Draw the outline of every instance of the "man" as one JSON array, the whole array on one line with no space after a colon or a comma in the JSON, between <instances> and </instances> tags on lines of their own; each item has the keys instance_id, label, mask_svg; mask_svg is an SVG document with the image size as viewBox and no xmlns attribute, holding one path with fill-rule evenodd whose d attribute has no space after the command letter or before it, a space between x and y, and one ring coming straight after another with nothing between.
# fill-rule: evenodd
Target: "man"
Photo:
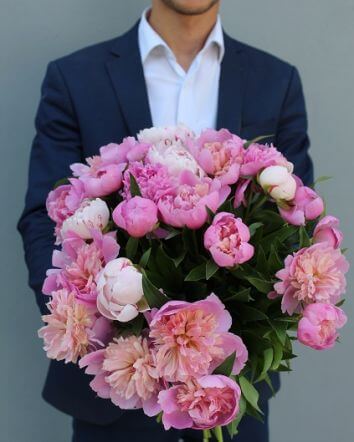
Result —
<instances>
[{"instance_id":1,"label":"man","mask_svg":"<svg viewBox=\"0 0 354 442\"><path fill-rule=\"evenodd\" d=\"M197 132L206 127L220 128L224 127L246 139L265 134L274 134L270 139L295 165L295 171L307 183L312 182L312 165L309 157L306 115L300 79L296 69L274 57L232 39L222 31L218 13L220 0L153 0L151 9L144 12L140 22L124 35L111 41L102 43L50 63L42 88L42 96L36 120L37 133L32 148L26 206L18 227L23 236L31 286L35 291L42 314L46 311L45 302L41 289L46 269L50 267L53 244L53 226L46 213L45 202L47 194L57 180L69 175L69 165L97 153L99 147L113 141L117 142L151 125L162 126L184 123ZM196 432L170 431L165 433L153 420L145 418L140 411L122 412L108 401L97 398L88 386L90 378L72 364L67 365L52 361L43 393L44 398L58 409L74 417L74 442L107 442L152 440L156 441L199 440ZM265 424L246 418L242 423L236 441L266 442L268 438L267 416L269 392L264 386L260 386ZM279 387L279 379L275 378L275 386Z\"/></svg>"}]
</instances>

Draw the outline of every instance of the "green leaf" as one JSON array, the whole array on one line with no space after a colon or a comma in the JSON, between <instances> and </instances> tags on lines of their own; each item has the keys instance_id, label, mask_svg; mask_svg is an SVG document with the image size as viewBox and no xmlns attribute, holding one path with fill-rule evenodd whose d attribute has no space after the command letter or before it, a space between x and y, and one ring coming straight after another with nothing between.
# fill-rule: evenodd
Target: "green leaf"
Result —
<instances>
[{"instance_id":1,"label":"green leaf","mask_svg":"<svg viewBox=\"0 0 354 442\"><path fill-rule=\"evenodd\" d=\"M334 177L328 176L320 176L320 177L316 179L313 185L314 186L316 186L318 184L332 179Z\"/></svg>"},{"instance_id":2,"label":"green leaf","mask_svg":"<svg viewBox=\"0 0 354 442\"><path fill-rule=\"evenodd\" d=\"M274 273L280 269L285 265L279 257L277 250L276 245L272 244L271 247L269 256L268 260L268 264L270 272Z\"/></svg>"},{"instance_id":3,"label":"green leaf","mask_svg":"<svg viewBox=\"0 0 354 442\"><path fill-rule=\"evenodd\" d=\"M308 234L305 227L303 226L301 226L299 230L299 240L300 238L299 245L300 249L311 246L311 242Z\"/></svg>"},{"instance_id":4,"label":"green leaf","mask_svg":"<svg viewBox=\"0 0 354 442\"><path fill-rule=\"evenodd\" d=\"M336 302L336 307L340 307L344 304L346 300L344 299L342 299L342 300L337 303Z\"/></svg>"},{"instance_id":5,"label":"green leaf","mask_svg":"<svg viewBox=\"0 0 354 442\"><path fill-rule=\"evenodd\" d=\"M230 296L222 301L226 302L232 301L247 302L253 300L251 296L250 297L251 289L252 288L247 288L240 291L236 292L235 292ZM231 289L230 292L232 292Z\"/></svg>"},{"instance_id":6,"label":"green leaf","mask_svg":"<svg viewBox=\"0 0 354 442\"><path fill-rule=\"evenodd\" d=\"M214 213L208 206L205 206L206 212L207 210L208 218L209 223L211 223L215 215L215 211Z\"/></svg>"},{"instance_id":7,"label":"green leaf","mask_svg":"<svg viewBox=\"0 0 354 442\"><path fill-rule=\"evenodd\" d=\"M268 316L263 312L253 307L246 305L241 305L237 308L239 309L241 319L246 322L250 322L263 320L267 320Z\"/></svg>"},{"instance_id":8,"label":"green leaf","mask_svg":"<svg viewBox=\"0 0 354 442\"><path fill-rule=\"evenodd\" d=\"M261 273L269 275L268 274L269 272L268 263L264 250L261 245L260 247L259 245L258 249L256 266L258 271Z\"/></svg>"},{"instance_id":9,"label":"green leaf","mask_svg":"<svg viewBox=\"0 0 354 442\"><path fill-rule=\"evenodd\" d=\"M224 360L222 364L221 364L214 370L213 374L217 374L222 375L229 376L231 375L235 360L236 356L236 352L234 352Z\"/></svg>"},{"instance_id":10,"label":"green leaf","mask_svg":"<svg viewBox=\"0 0 354 442\"><path fill-rule=\"evenodd\" d=\"M282 360L283 356L283 345L280 344L278 340L274 340L273 343L273 347L274 351L273 360L271 367L271 370L277 370Z\"/></svg>"},{"instance_id":11,"label":"green leaf","mask_svg":"<svg viewBox=\"0 0 354 442\"><path fill-rule=\"evenodd\" d=\"M258 291L262 293L267 294L273 289L273 285L272 282L264 280L260 278L250 276L246 276L247 281L255 287Z\"/></svg>"},{"instance_id":12,"label":"green leaf","mask_svg":"<svg viewBox=\"0 0 354 442\"><path fill-rule=\"evenodd\" d=\"M238 433L237 429L245 413L247 408L247 404L244 397L242 396L241 396L239 404L239 411L237 415L237 418L230 423L227 427L227 431L228 431L231 438L232 439Z\"/></svg>"},{"instance_id":13,"label":"green leaf","mask_svg":"<svg viewBox=\"0 0 354 442\"><path fill-rule=\"evenodd\" d=\"M130 175L130 192L132 196L132 197L139 196L141 197L142 196L141 193L139 186L133 174L131 172Z\"/></svg>"},{"instance_id":14,"label":"green leaf","mask_svg":"<svg viewBox=\"0 0 354 442\"><path fill-rule=\"evenodd\" d=\"M239 379L240 386L243 394L247 402L256 410L260 413L263 414L258 405L259 395L259 394L255 387L251 384L247 378L243 376L240 376Z\"/></svg>"},{"instance_id":15,"label":"green leaf","mask_svg":"<svg viewBox=\"0 0 354 442\"><path fill-rule=\"evenodd\" d=\"M167 240L171 239L181 234L183 232L172 228L170 229L169 230L169 234L163 239Z\"/></svg>"},{"instance_id":16,"label":"green leaf","mask_svg":"<svg viewBox=\"0 0 354 442\"><path fill-rule=\"evenodd\" d=\"M283 364L281 365L279 365L278 369L277 367L277 371L282 372L291 372L292 370L291 368Z\"/></svg>"},{"instance_id":17,"label":"green leaf","mask_svg":"<svg viewBox=\"0 0 354 442\"><path fill-rule=\"evenodd\" d=\"M278 211L276 211L268 209L261 209L263 210L257 212L252 216L257 220L263 222L264 226L266 229L268 233L271 232L278 231L281 227L285 225L285 223Z\"/></svg>"},{"instance_id":18,"label":"green leaf","mask_svg":"<svg viewBox=\"0 0 354 442\"><path fill-rule=\"evenodd\" d=\"M249 229L251 237L252 237L259 228L263 226L263 223L261 222L255 222L257 223L252 223L249 227Z\"/></svg>"},{"instance_id":19,"label":"green leaf","mask_svg":"<svg viewBox=\"0 0 354 442\"><path fill-rule=\"evenodd\" d=\"M159 308L163 306L168 300L168 299L158 288L154 286L148 278L144 275L143 274L142 280L142 284L145 298L150 308L155 308L153 307Z\"/></svg>"},{"instance_id":20,"label":"green leaf","mask_svg":"<svg viewBox=\"0 0 354 442\"><path fill-rule=\"evenodd\" d=\"M287 335L286 331L287 329L287 324L283 322L284 323L281 322L269 321L269 323L275 332L281 344L284 346L286 341Z\"/></svg>"},{"instance_id":21,"label":"green leaf","mask_svg":"<svg viewBox=\"0 0 354 442\"><path fill-rule=\"evenodd\" d=\"M297 230L295 226L286 225L276 231L269 234L262 239L260 243L264 249L267 254L268 249L269 251L271 247L271 245L276 241L280 241L278 242L282 243L291 236L295 234Z\"/></svg>"},{"instance_id":22,"label":"green leaf","mask_svg":"<svg viewBox=\"0 0 354 442\"><path fill-rule=\"evenodd\" d=\"M185 250L183 250L180 254L179 256L175 257L171 257L172 262L173 261L176 268L179 266L184 259L186 255L187 251Z\"/></svg>"},{"instance_id":23,"label":"green leaf","mask_svg":"<svg viewBox=\"0 0 354 442\"><path fill-rule=\"evenodd\" d=\"M219 269L218 265L212 260L208 260L206 264L206 280L209 280Z\"/></svg>"},{"instance_id":24,"label":"green leaf","mask_svg":"<svg viewBox=\"0 0 354 442\"><path fill-rule=\"evenodd\" d=\"M273 360L274 353L273 348L269 348L263 351L263 366L261 374L259 378L257 379L259 380L264 377L270 368L272 364Z\"/></svg>"},{"instance_id":25,"label":"green leaf","mask_svg":"<svg viewBox=\"0 0 354 442\"><path fill-rule=\"evenodd\" d=\"M258 142L268 138L274 137L274 134L271 134L267 135L259 136L255 138L244 143L244 148L247 149L250 145L254 143L258 143Z\"/></svg>"},{"instance_id":26,"label":"green leaf","mask_svg":"<svg viewBox=\"0 0 354 442\"><path fill-rule=\"evenodd\" d=\"M205 279L206 279L206 264L204 263L201 264L193 268L187 275L184 280L187 281L199 281Z\"/></svg>"},{"instance_id":27,"label":"green leaf","mask_svg":"<svg viewBox=\"0 0 354 442\"><path fill-rule=\"evenodd\" d=\"M233 213L233 209L232 200L233 199L229 198L219 207L218 212L224 212Z\"/></svg>"},{"instance_id":28,"label":"green leaf","mask_svg":"<svg viewBox=\"0 0 354 442\"><path fill-rule=\"evenodd\" d=\"M152 249L150 248L146 250L141 257L139 264L141 267L145 268L147 266L151 253Z\"/></svg>"},{"instance_id":29,"label":"green leaf","mask_svg":"<svg viewBox=\"0 0 354 442\"><path fill-rule=\"evenodd\" d=\"M130 237L127 242L126 247L126 257L133 261L136 254L139 242L138 238Z\"/></svg>"},{"instance_id":30,"label":"green leaf","mask_svg":"<svg viewBox=\"0 0 354 442\"><path fill-rule=\"evenodd\" d=\"M270 376L267 374L265 375L264 376L264 380L267 384L271 391L273 396L274 397L276 393L273 386Z\"/></svg>"},{"instance_id":31,"label":"green leaf","mask_svg":"<svg viewBox=\"0 0 354 442\"><path fill-rule=\"evenodd\" d=\"M56 182L53 187L54 191L57 188L62 185L70 184L70 182L68 178L63 178L57 181Z\"/></svg>"}]
</instances>

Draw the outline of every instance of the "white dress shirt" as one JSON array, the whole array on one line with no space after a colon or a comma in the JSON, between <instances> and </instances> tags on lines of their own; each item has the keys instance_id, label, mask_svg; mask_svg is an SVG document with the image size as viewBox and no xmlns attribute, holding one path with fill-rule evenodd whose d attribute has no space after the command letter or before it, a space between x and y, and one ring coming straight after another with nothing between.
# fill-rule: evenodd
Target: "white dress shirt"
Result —
<instances>
[{"instance_id":1,"label":"white dress shirt","mask_svg":"<svg viewBox=\"0 0 354 442\"><path fill-rule=\"evenodd\" d=\"M166 43L149 24L146 17L149 10L145 10L141 18L138 31L138 40L146 84L153 126L167 126L179 124L185 124L198 134L205 128L216 128L220 66L224 53L224 42L221 21L219 17L204 46L194 59L187 72L179 65L172 51Z\"/></svg>"}]
</instances>

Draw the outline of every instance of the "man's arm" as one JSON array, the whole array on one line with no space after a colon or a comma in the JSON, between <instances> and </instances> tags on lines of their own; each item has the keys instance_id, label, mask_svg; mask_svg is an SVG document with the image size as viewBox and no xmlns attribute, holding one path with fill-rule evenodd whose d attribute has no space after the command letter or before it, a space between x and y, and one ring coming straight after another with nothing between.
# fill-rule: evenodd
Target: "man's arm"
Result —
<instances>
[{"instance_id":1,"label":"man's arm","mask_svg":"<svg viewBox=\"0 0 354 442\"><path fill-rule=\"evenodd\" d=\"M82 161L82 150L78 125L71 99L63 77L56 63L52 61L49 65L42 87L40 103L36 118L36 132L31 151L27 194L24 212L19 220L18 227L23 239L25 257L29 272L29 284L36 294L37 302L42 313L46 312L46 300L41 290L47 268L51 268L51 258L54 245L54 225L47 215L45 204L48 193L56 181L70 175L70 164Z\"/></svg>"},{"instance_id":2,"label":"man's arm","mask_svg":"<svg viewBox=\"0 0 354 442\"><path fill-rule=\"evenodd\" d=\"M295 165L295 172L304 182L307 185L313 184L313 165L310 157L308 151L310 143L307 133L307 117L305 104L301 81L297 68L293 68L286 96L283 103L275 144L280 151Z\"/></svg>"}]
</instances>

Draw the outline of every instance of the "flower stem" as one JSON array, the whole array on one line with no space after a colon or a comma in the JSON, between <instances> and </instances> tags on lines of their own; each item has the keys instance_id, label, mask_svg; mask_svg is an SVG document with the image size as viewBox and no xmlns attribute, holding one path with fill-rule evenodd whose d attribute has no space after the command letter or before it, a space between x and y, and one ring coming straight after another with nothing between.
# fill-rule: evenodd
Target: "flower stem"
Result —
<instances>
[{"instance_id":1,"label":"flower stem","mask_svg":"<svg viewBox=\"0 0 354 442\"><path fill-rule=\"evenodd\" d=\"M211 439L211 434L209 430L203 430L203 442L209 442L210 437Z\"/></svg>"},{"instance_id":2,"label":"flower stem","mask_svg":"<svg viewBox=\"0 0 354 442\"><path fill-rule=\"evenodd\" d=\"M216 427L215 426L214 433L215 431L215 436L218 442L223 442L223 438L222 427L220 426Z\"/></svg>"}]
</instances>

